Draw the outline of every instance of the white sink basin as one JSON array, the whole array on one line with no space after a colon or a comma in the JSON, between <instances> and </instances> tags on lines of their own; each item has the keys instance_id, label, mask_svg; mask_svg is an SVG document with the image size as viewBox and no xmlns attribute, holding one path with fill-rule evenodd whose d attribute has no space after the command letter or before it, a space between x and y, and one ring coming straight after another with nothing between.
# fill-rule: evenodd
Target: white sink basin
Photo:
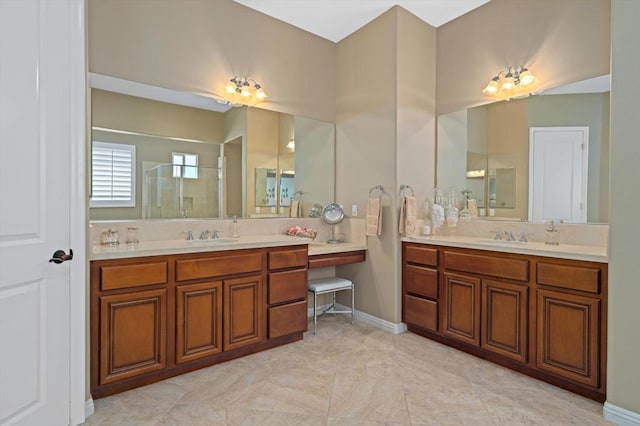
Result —
<instances>
[{"instance_id":1,"label":"white sink basin","mask_svg":"<svg viewBox=\"0 0 640 426\"><path fill-rule=\"evenodd\" d=\"M483 239L476 242L484 244L505 245L524 245L528 244L526 242L516 241L501 240L489 239Z\"/></svg>"},{"instance_id":2,"label":"white sink basin","mask_svg":"<svg viewBox=\"0 0 640 426\"><path fill-rule=\"evenodd\" d=\"M239 239L237 238L213 238L215 239L210 239L202 240L198 239L190 240L187 241L191 244L202 244L206 245L213 244L229 244L234 243L239 241Z\"/></svg>"}]
</instances>

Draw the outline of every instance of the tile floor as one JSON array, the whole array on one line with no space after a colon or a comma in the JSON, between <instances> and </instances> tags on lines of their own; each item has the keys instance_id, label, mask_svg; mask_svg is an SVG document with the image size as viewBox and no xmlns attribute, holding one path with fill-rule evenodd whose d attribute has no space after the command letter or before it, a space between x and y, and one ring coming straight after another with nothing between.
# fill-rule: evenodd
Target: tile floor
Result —
<instances>
[{"instance_id":1,"label":"tile floor","mask_svg":"<svg viewBox=\"0 0 640 426\"><path fill-rule=\"evenodd\" d=\"M402 425L594 425L609 424L602 416L603 405L410 333L394 335L360 322L351 325L344 316L321 318L317 335L308 332L302 341L172 378L161 382L95 401L95 414L86 420L88 425Z\"/></svg>"}]
</instances>

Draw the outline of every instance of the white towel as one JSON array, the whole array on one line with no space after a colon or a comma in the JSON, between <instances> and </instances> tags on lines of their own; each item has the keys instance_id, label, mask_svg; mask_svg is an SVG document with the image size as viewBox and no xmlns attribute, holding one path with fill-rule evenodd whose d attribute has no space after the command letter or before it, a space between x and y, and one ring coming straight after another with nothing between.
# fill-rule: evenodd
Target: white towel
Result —
<instances>
[{"instance_id":1,"label":"white towel","mask_svg":"<svg viewBox=\"0 0 640 426\"><path fill-rule=\"evenodd\" d=\"M369 198L367 203L366 218L366 236L374 236L381 235L382 227L382 220L381 215L382 211L381 204L381 197L376 197L374 198Z\"/></svg>"},{"instance_id":2,"label":"white towel","mask_svg":"<svg viewBox=\"0 0 640 426\"><path fill-rule=\"evenodd\" d=\"M471 219L477 219L478 217L478 213L477 200L473 199L469 199L468 201L467 199L467 208L468 208Z\"/></svg>"},{"instance_id":3,"label":"white towel","mask_svg":"<svg viewBox=\"0 0 640 426\"><path fill-rule=\"evenodd\" d=\"M409 196L404 196L401 206L399 222L399 233L405 235L410 236L415 235L416 230L417 212L417 203L415 197Z\"/></svg>"},{"instance_id":4,"label":"white towel","mask_svg":"<svg viewBox=\"0 0 640 426\"><path fill-rule=\"evenodd\" d=\"M295 218L300 217L301 217L301 205L300 200L294 199L292 199L290 203L289 217Z\"/></svg>"}]
</instances>

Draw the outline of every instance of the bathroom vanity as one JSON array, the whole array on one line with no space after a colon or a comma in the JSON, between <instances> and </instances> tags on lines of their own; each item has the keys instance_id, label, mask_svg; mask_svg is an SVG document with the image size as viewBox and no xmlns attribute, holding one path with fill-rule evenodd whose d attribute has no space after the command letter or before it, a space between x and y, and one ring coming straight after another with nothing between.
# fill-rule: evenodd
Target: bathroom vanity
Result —
<instances>
[{"instance_id":1,"label":"bathroom vanity","mask_svg":"<svg viewBox=\"0 0 640 426\"><path fill-rule=\"evenodd\" d=\"M263 237L222 244L178 241L141 243L136 247L94 247L90 269L91 363L91 393L95 399L204 367L302 339L307 327L307 268L364 261L365 251L362 246L346 244L332 247L313 245L317 254L309 255L308 241L287 237Z\"/></svg>"},{"instance_id":2,"label":"bathroom vanity","mask_svg":"<svg viewBox=\"0 0 640 426\"><path fill-rule=\"evenodd\" d=\"M593 253L586 249L556 248L546 252L543 245L505 245L478 242L473 239L405 239L402 246L403 320L410 331L599 401L604 401L606 396L607 289L608 266L605 255L598 250Z\"/></svg>"}]
</instances>

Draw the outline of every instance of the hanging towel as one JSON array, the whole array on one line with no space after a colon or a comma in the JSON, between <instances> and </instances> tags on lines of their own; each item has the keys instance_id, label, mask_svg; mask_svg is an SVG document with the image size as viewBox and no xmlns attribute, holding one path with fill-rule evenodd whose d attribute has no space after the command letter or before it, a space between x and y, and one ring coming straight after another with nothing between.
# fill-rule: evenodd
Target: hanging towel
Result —
<instances>
[{"instance_id":1,"label":"hanging towel","mask_svg":"<svg viewBox=\"0 0 640 426\"><path fill-rule=\"evenodd\" d=\"M467 199L467 208L468 208L471 219L477 219L478 215L477 200L473 199L469 199L468 201Z\"/></svg>"},{"instance_id":2,"label":"hanging towel","mask_svg":"<svg viewBox=\"0 0 640 426\"><path fill-rule=\"evenodd\" d=\"M296 199L292 199L290 203L289 217L295 218L300 217L301 209L300 202L301 201Z\"/></svg>"},{"instance_id":3,"label":"hanging towel","mask_svg":"<svg viewBox=\"0 0 640 426\"><path fill-rule=\"evenodd\" d=\"M415 235L416 228L417 214L417 203L415 197L409 196L405 196L401 205L400 217L399 222L399 233L405 235L410 236Z\"/></svg>"},{"instance_id":4,"label":"hanging towel","mask_svg":"<svg viewBox=\"0 0 640 426\"><path fill-rule=\"evenodd\" d=\"M369 198L367 203L366 218L366 236L374 236L381 235L382 228L382 220L381 215L382 211L381 204L381 197L376 197L374 198Z\"/></svg>"}]
</instances>

